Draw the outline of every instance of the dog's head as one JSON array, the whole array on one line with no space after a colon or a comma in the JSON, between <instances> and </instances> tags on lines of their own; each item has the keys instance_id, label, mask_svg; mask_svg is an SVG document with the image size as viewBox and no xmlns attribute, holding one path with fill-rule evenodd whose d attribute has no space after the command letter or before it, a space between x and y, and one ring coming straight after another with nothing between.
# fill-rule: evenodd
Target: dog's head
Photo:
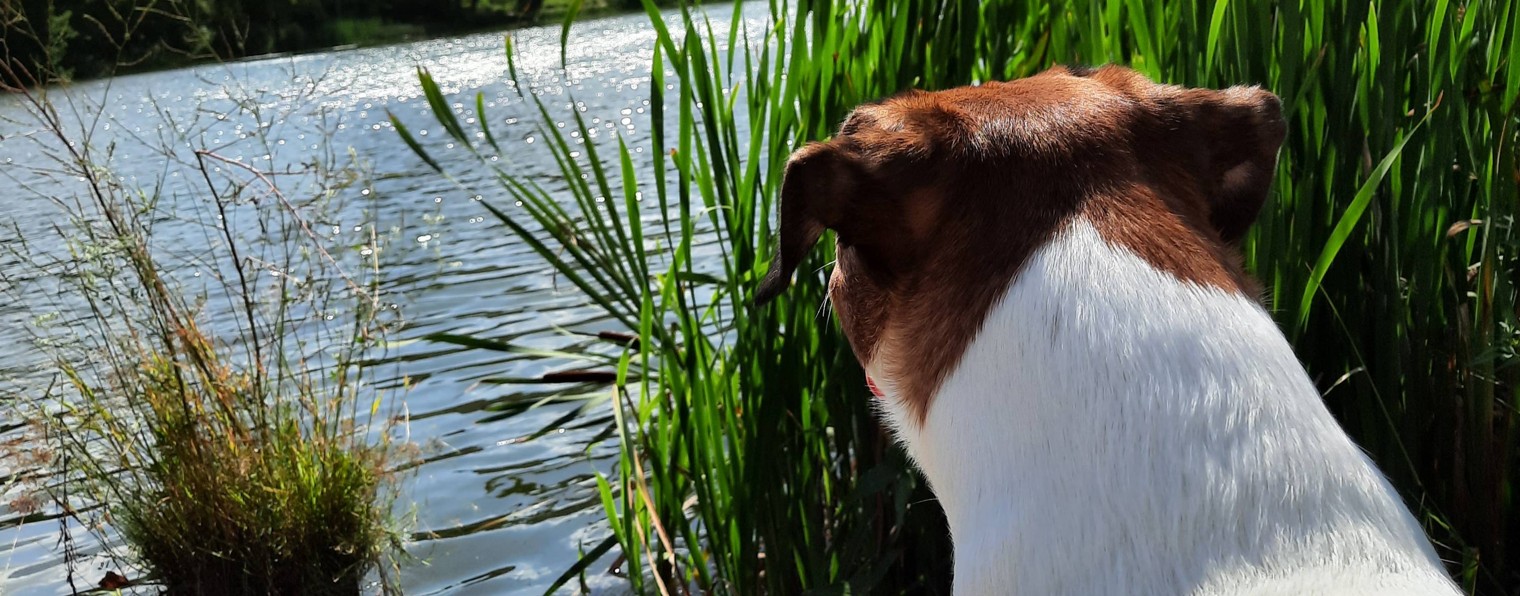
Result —
<instances>
[{"instance_id":1,"label":"dog's head","mask_svg":"<svg viewBox=\"0 0 1520 596\"><path fill-rule=\"evenodd\" d=\"M1285 129L1278 98L1257 88L1193 89L1157 84L1129 69L1111 66L1095 70L1059 67L1025 79L938 92L910 92L854 110L831 141L807 145L792 155L786 167L779 209L779 254L756 295L761 303L778 295L826 228L837 232L837 259L829 287L832 304L858 359L869 369L890 377L893 392L921 422L941 380L953 369L987 313L1032 253L1076 217L1086 218L1108 242L1126 248L1182 280L1247 293L1254 291L1239 267L1233 246L1253 223L1266 198Z\"/></svg>"}]
</instances>

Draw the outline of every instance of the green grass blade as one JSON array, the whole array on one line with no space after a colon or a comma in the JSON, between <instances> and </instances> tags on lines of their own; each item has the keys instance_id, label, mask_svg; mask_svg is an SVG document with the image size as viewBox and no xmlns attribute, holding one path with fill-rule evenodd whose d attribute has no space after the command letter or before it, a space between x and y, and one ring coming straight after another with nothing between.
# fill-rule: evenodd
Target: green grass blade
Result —
<instances>
[{"instance_id":1,"label":"green grass blade","mask_svg":"<svg viewBox=\"0 0 1520 596\"><path fill-rule=\"evenodd\" d=\"M441 174L446 174L442 167L425 151L402 122L392 113L387 112L388 117L392 125L407 146L417 155L430 167L435 171Z\"/></svg>"},{"instance_id":2,"label":"green grass blade","mask_svg":"<svg viewBox=\"0 0 1520 596\"><path fill-rule=\"evenodd\" d=\"M1421 125L1416 125L1383 158L1361 186L1333 229L1312 269L1298 307L1298 326L1308 323L1312 299L1337 256L1357 226L1387 173L1402 153L1409 140L1414 137Z\"/></svg>"}]
</instances>

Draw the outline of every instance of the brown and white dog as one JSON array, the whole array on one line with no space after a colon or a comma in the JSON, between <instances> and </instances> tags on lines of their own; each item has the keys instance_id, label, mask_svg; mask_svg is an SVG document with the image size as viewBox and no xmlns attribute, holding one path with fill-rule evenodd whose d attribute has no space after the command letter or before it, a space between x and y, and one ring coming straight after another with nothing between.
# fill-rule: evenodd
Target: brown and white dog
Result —
<instances>
[{"instance_id":1,"label":"brown and white dog","mask_svg":"<svg viewBox=\"0 0 1520 596\"><path fill-rule=\"evenodd\" d=\"M1240 265L1235 247L1265 202L1285 127L1278 98L1257 88L1192 89L1156 84L1133 71L1113 66L1095 70L1059 67L1029 78L933 93L912 92L854 110L832 141L805 146L787 164L780 207L780 253L756 297L765 302L780 292L826 228L837 233L837 259L828 292L844 333L880 393L883 415L929 480L949 519L955 550L955 590L961 594L1459 594L1398 494L1333 419Z\"/></svg>"}]
</instances>

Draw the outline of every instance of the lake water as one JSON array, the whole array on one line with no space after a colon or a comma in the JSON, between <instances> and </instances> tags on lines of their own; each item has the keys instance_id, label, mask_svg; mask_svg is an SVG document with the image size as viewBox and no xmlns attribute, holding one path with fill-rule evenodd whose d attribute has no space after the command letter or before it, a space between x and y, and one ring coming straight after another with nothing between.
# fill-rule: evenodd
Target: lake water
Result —
<instances>
[{"instance_id":1,"label":"lake water","mask_svg":"<svg viewBox=\"0 0 1520 596\"><path fill-rule=\"evenodd\" d=\"M367 182L343 191L390 232L382 268L383 286L408 324L392 340L435 332L468 333L542 347L585 349L590 342L565 336L559 329L594 332L616 328L592 309L477 203L481 199L511 207L483 168L469 168L433 119L416 79L416 66L427 67L466 117L476 92L484 93L491 124L515 173L531 176L552 192L567 188L540 139L536 114L509 86L501 32L399 45L294 56L152 73L81 84L55 93L71 122L96 121L95 146L114 145L110 165L125 185L193 186L152 147L176 134L261 169L279 171L307 161L314 152L351 148L373 171ZM528 377L568 365L412 341L389 350L376 382L405 400L411 436L425 459L403 488L403 504L415 504L416 522L409 551L423 562L405 565L400 581L408 594L538 594L577 557L578 548L590 548L607 534L592 471L612 472L616 445L597 439L607 417L594 413L535 440L521 440L577 406L552 404L509 417L502 410L557 388L480 383L490 377ZM629 139L640 167L646 166L649 68L654 33L645 14L578 21L568 51L568 71L561 70L558 25L513 32L522 78L566 116L571 96L595 130L591 143ZM45 251L50 228L62 217L43 197L78 194L77 182L33 166L45 162L43 133L16 98L0 97L0 186L0 223ZM59 518L45 514L28 518L0 502L0 594L70 593ZM45 358L28 344L23 326L35 313L15 303L0 305L0 374L14 391L46 376ZM398 116L470 190L466 191L436 175L401 142L388 123L387 110ZM108 568L88 556L73 578L81 588L92 588ZM335 237L350 233L360 214L349 210L324 223ZM616 592L622 581L606 572L611 555L591 571L596 583ZM268 126L246 117L229 117L238 101L256 103ZM744 9L756 32L768 13L763 2ZM0 257L0 269L24 277L25 262ZM99 550L77 526L70 533L85 553ZM23 423L15 408L6 407L0 429ZM728 15L714 14L715 30L727 28ZM194 252L195 236L187 234L184 249ZM330 132L332 148L319 143Z\"/></svg>"}]
</instances>

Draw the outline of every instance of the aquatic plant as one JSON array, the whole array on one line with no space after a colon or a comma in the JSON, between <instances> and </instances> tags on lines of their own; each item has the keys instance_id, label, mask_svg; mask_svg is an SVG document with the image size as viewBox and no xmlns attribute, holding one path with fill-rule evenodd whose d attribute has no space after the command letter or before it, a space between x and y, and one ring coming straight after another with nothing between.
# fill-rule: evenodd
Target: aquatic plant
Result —
<instances>
[{"instance_id":1,"label":"aquatic plant","mask_svg":"<svg viewBox=\"0 0 1520 596\"><path fill-rule=\"evenodd\" d=\"M961 2L804 0L772 3L762 26L734 16L714 21L698 8L682 7L675 29L646 1L656 37L650 74L648 168L638 168L627 142L589 143L582 114L524 93L546 123L570 113L567 130L544 125L543 138L570 190L553 194L489 156L509 160L477 95L470 131L460 122L469 105L451 106L425 72L420 81L443 128L492 172L507 200L485 204L502 223L639 341L618 360L612 391L622 455L616 474L601 480L609 522L637 590L791 594L806 590L913 591L944 587L950 553L932 502L872 418L861 373L823 309L829 250L820 250L800 269L795 288L764 309L750 305L757 282L770 264L774 202L786 156L805 141L826 138L851 107L911 87L932 89L1031 75L1054 63L1124 63L1160 81L1195 86L1262 85L1283 97L1290 125L1271 201L1245 245L1246 260L1332 409L1414 506L1453 571L1471 592L1501 594L1520 586L1520 520L1514 483L1520 479L1517 344L1516 206L1520 11L1504 0L1357 2ZM614 545L604 541L562 579L569 580ZM430 166L441 168L398 120L395 127Z\"/></svg>"},{"instance_id":2,"label":"aquatic plant","mask_svg":"<svg viewBox=\"0 0 1520 596\"><path fill-rule=\"evenodd\" d=\"M394 471L407 451L387 397L366 385L366 359L373 356L395 319L379 300L378 236L348 253L312 232L309 220L335 205L340 191L366 178L361 164L328 146L301 171L266 172L180 136L156 146L166 175L147 188L133 188L113 169L115 144L101 148L92 137L96 122L76 115L102 109L79 96L31 85L15 63L0 60L0 92L14 93L34 119L32 141L51 162L24 165L74 183L75 195L33 198L57 209L52 231L15 228L5 248L10 267L0 271L0 285L13 303L37 309L31 337L46 356L45 367L6 399L35 422L26 441L8 445L42 470L30 478L41 506L92 531L123 572L112 571L100 586L156 585L176 594L353 594L371 577L383 591L392 591L400 553ZM287 115L260 112L260 102L238 102L234 114L264 124ZM76 552L67 552L72 585ZM187 182L167 183L171 171Z\"/></svg>"}]
</instances>

